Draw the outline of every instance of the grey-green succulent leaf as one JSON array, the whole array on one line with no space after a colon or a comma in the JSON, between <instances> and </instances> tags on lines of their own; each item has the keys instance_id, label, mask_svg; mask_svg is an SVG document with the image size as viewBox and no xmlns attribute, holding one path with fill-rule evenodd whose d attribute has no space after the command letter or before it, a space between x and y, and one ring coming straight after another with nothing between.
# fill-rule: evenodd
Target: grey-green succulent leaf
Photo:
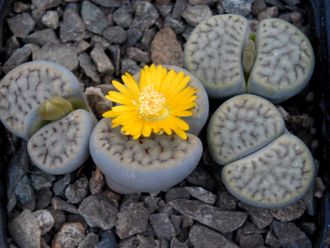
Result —
<instances>
[{"instance_id":1,"label":"grey-green succulent leaf","mask_svg":"<svg viewBox=\"0 0 330 248\"><path fill-rule=\"evenodd\" d=\"M202 144L198 137L188 134L188 139L184 140L175 135L169 136L165 134L161 135L154 135L148 138L142 138L135 140L129 136L122 135L119 128L111 129L111 119L102 119L96 126L93 131L90 138L90 149L91 155L95 163L104 174L106 178L108 186L117 192L126 194L140 192L154 192L167 189L172 186L178 183L190 174L197 165L202 155Z\"/></svg>"},{"instance_id":2,"label":"grey-green succulent leaf","mask_svg":"<svg viewBox=\"0 0 330 248\"><path fill-rule=\"evenodd\" d=\"M57 175L69 173L73 171L83 164L89 155L89 141L90 135L96 123L95 117L92 113L82 109L78 109L69 113L63 118L52 122L46 125L39 130L29 139L28 146L28 152L33 164L47 173Z\"/></svg>"}]
</instances>

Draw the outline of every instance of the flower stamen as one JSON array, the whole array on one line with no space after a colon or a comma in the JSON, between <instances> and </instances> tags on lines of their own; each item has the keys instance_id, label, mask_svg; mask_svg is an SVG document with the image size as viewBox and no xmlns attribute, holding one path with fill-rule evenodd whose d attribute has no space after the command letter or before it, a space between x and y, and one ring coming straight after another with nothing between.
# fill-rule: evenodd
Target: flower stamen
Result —
<instances>
[{"instance_id":1,"label":"flower stamen","mask_svg":"<svg viewBox=\"0 0 330 248\"><path fill-rule=\"evenodd\" d=\"M138 109L139 115L142 118L146 120L154 119L160 116L165 108L166 98L152 87L153 86L148 86L141 92L140 93L138 98L140 104Z\"/></svg>"}]
</instances>

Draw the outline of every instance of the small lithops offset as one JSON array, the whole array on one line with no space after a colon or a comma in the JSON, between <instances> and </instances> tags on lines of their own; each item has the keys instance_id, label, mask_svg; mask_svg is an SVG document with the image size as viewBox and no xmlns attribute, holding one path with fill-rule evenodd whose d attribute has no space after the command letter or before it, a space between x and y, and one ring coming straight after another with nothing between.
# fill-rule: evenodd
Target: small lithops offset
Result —
<instances>
[{"instance_id":1,"label":"small lithops offset","mask_svg":"<svg viewBox=\"0 0 330 248\"><path fill-rule=\"evenodd\" d=\"M164 190L178 183L190 174L197 165L202 155L202 144L198 137L189 134L186 141L175 135L153 135L148 138L140 138L136 141L130 136L126 136L121 133L119 128L111 129L111 119L102 119L95 127L90 138L90 150L92 158L96 164L105 175L108 185L114 190L120 193L152 192Z\"/></svg>"},{"instance_id":2,"label":"small lithops offset","mask_svg":"<svg viewBox=\"0 0 330 248\"><path fill-rule=\"evenodd\" d=\"M96 122L94 115L87 111L82 109L78 109L70 113L63 118L53 122L43 127L31 137L28 143L28 152L33 163L42 170L48 173L57 175L71 172L83 164L89 155L89 138L93 128L95 126Z\"/></svg>"},{"instance_id":3,"label":"small lithops offset","mask_svg":"<svg viewBox=\"0 0 330 248\"><path fill-rule=\"evenodd\" d=\"M229 192L246 203L260 207L282 207L290 204L300 199L307 191L310 187L314 179L315 171L313 158L310 152L306 146L301 140L287 132L285 128L284 122L279 112L273 104L267 100L254 95L244 94L232 98L223 103L214 113L209 123L207 138L210 154L215 161L224 166L222 173L222 179Z\"/></svg>"},{"instance_id":4,"label":"small lithops offset","mask_svg":"<svg viewBox=\"0 0 330 248\"><path fill-rule=\"evenodd\" d=\"M209 150L213 159L219 164L224 165L240 158L262 147L270 142L283 133L285 129L284 121L280 113L275 106L268 101L258 96L245 94L247 95L240 95L232 98L223 103L216 111L210 120L207 134Z\"/></svg>"},{"instance_id":5,"label":"small lithops offset","mask_svg":"<svg viewBox=\"0 0 330 248\"><path fill-rule=\"evenodd\" d=\"M274 18L262 20L258 25L256 35L250 33L248 22L244 17L236 15L217 15L206 20L196 27L187 41L185 49L185 67L199 78L204 85L209 95L215 98L227 97L246 92L262 96L274 102L281 102L299 93L307 84L312 75L314 67L314 55L312 47L306 36L299 30L288 22ZM256 36L256 44L253 43Z\"/></svg>"},{"instance_id":6,"label":"small lithops offset","mask_svg":"<svg viewBox=\"0 0 330 248\"><path fill-rule=\"evenodd\" d=\"M83 107L88 108L87 103L83 94L81 86L77 78L66 68L56 63L44 61L36 61L23 64L10 71L0 82L0 119L7 128L16 135L27 140L32 135L42 126L46 123L39 115L39 107L47 100L55 96L62 97L70 100L74 107Z\"/></svg>"},{"instance_id":7,"label":"small lithops offset","mask_svg":"<svg viewBox=\"0 0 330 248\"><path fill-rule=\"evenodd\" d=\"M197 105L193 110L193 115L190 117L184 117L183 120L184 120L188 123L190 127L188 132L197 136L205 124L207 120L209 112L209 102L207 94L203 85L195 76L186 70L180 67L176 66L169 65L165 65L163 66L169 70L173 70L178 73L183 71L184 75L191 77L188 85L193 87L197 89L196 96L197 94L196 105ZM139 80L139 73L138 73L134 75L135 79Z\"/></svg>"}]
</instances>

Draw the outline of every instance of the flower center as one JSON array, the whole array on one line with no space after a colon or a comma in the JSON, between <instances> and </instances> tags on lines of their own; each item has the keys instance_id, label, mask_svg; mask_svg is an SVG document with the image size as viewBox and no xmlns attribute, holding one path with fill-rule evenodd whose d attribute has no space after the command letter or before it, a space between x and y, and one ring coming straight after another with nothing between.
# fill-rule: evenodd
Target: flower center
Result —
<instances>
[{"instance_id":1,"label":"flower center","mask_svg":"<svg viewBox=\"0 0 330 248\"><path fill-rule=\"evenodd\" d=\"M152 86L147 86L139 95L139 104L140 102L139 109L138 109L140 117L146 120L150 120L157 119L162 115L164 115L166 98L161 94L158 91L154 90Z\"/></svg>"}]
</instances>

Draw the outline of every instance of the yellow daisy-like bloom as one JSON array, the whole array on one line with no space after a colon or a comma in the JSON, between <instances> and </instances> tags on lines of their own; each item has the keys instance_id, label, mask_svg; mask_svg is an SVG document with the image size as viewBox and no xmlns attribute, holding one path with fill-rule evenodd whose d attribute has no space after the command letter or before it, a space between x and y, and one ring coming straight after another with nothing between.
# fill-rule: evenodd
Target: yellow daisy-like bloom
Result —
<instances>
[{"instance_id":1,"label":"yellow daisy-like bloom","mask_svg":"<svg viewBox=\"0 0 330 248\"><path fill-rule=\"evenodd\" d=\"M192 111L196 106L196 89L189 86L190 76L185 76L183 72L176 73L173 69L169 71L161 65L158 66L152 65L146 66L141 70L139 84L128 72L122 76L123 84L113 79L112 83L118 91L109 91L105 98L119 104L103 114L103 117L112 118L112 127L122 126L121 131L126 135L132 135L134 139L138 139L140 136L149 137L151 133L160 134L164 132L169 135L174 132L183 139L187 139L186 131L189 130L189 125L180 117L187 117L192 116Z\"/></svg>"}]
</instances>

